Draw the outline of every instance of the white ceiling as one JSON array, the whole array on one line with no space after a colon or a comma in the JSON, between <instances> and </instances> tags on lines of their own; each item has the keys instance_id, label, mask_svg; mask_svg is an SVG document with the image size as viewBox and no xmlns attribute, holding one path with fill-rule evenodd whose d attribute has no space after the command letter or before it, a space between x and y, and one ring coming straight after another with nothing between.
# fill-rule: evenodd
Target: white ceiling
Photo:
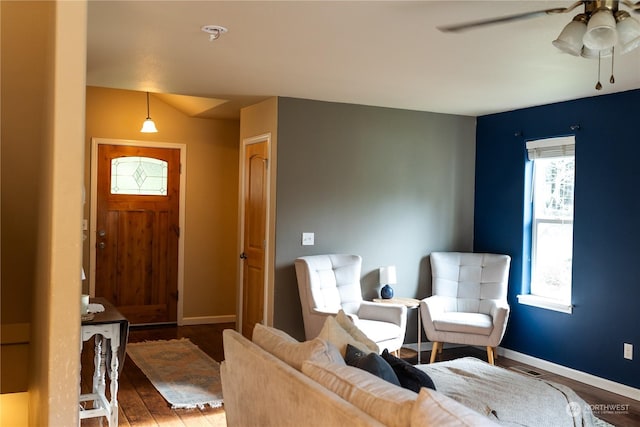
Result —
<instances>
[{"instance_id":1,"label":"white ceiling","mask_svg":"<svg viewBox=\"0 0 640 427\"><path fill-rule=\"evenodd\" d=\"M546 16L454 34L440 33L437 26L554 7L567 7L572 1L200 1L93 1L89 2L87 85L215 99L212 108L203 107L201 117L238 117L238 109L269 96L282 96L476 116L531 106L640 88L640 49L615 58L615 85L609 84L611 59L602 60L602 91L595 91L599 62L561 53L550 43L579 10L564 15ZM210 24L228 27L228 32L212 43L200 27Z\"/></svg>"}]
</instances>

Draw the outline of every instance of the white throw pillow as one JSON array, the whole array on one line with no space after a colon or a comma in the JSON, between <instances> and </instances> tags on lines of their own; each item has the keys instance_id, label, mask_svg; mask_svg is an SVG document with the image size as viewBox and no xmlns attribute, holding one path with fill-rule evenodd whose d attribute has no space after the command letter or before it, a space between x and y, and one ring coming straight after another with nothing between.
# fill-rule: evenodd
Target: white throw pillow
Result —
<instances>
[{"instance_id":1,"label":"white throw pillow","mask_svg":"<svg viewBox=\"0 0 640 427\"><path fill-rule=\"evenodd\" d=\"M366 335L357 327L351 318L341 309L336 316L336 320L339 325L346 331L357 341L362 343L366 345L370 352L375 352L379 354L380 350L377 344Z\"/></svg>"},{"instance_id":2,"label":"white throw pillow","mask_svg":"<svg viewBox=\"0 0 640 427\"><path fill-rule=\"evenodd\" d=\"M308 360L319 362L345 364L344 360L338 349L331 344L319 338L303 342L298 341L284 332L280 330L260 324L255 324L252 341L266 351L277 357L292 367L300 371L303 363Z\"/></svg>"},{"instance_id":3,"label":"white throw pillow","mask_svg":"<svg viewBox=\"0 0 640 427\"><path fill-rule=\"evenodd\" d=\"M322 329L319 334L318 337L334 345L339 351L343 358L345 357L347 344L349 344L368 354L375 350L370 349L367 344L357 340L346 330L341 326L333 316L328 316L326 319Z\"/></svg>"}]
</instances>

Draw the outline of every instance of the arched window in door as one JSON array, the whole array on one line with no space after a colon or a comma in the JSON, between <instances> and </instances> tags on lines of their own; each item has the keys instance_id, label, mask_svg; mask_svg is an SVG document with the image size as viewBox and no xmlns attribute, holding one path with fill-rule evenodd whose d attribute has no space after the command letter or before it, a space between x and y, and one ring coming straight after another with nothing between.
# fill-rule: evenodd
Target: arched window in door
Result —
<instances>
[{"instance_id":1,"label":"arched window in door","mask_svg":"<svg viewBox=\"0 0 640 427\"><path fill-rule=\"evenodd\" d=\"M111 194L132 195L154 195L167 196L167 175L168 163L163 160L153 158L132 156L130 157L120 157L112 159L111 164L111 182L110 184Z\"/></svg>"}]
</instances>

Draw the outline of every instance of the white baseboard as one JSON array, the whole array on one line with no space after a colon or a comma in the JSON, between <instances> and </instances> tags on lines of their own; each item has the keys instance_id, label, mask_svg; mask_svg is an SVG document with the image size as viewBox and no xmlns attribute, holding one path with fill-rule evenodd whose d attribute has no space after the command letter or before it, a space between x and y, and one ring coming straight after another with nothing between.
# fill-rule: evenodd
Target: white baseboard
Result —
<instances>
[{"instance_id":1,"label":"white baseboard","mask_svg":"<svg viewBox=\"0 0 640 427\"><path fill-rule=\"evenodd\" d=\"M636 400L640 401L640 389L635 388L567 367L511 350L498 347L498 354L512 360L530 365L537 368L581 382L589 385Z\"/></svg>"},{"instance_id":2,"label":"white baseboard","mask_svg":"<svg viewBox=\"0 0 640 427\"><path fill-rule=\"evenodd\" d=\"M236 323L236 315L223 315L221 316L210 316L190 317L186 317L182 319L179 323L180 326L187 325L213 324L226 323Z\"/></svg>"}]
</instances>

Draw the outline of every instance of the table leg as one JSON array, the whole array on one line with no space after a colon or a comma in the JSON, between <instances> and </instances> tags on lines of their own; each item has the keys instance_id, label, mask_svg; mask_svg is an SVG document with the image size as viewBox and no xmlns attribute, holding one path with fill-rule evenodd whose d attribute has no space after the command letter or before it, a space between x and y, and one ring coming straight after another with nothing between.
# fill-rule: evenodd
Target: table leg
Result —
<instances>
[{"instance_id":1,"label":"table leg","mask_svg":"<svg viewBox=\"0 0 640 427\"><path fill-rule=\"evenodd\" d=\"M417 321L417 348L418 352L417 363L421 365L421 332L422 334L421 325L421 313L420 306L418 306Z\"/></svg>"},{"instance_id":2,"label":"table leg","mask_svg":"<svg viewBox=\"0 0 640 427\"><path fill-rule=\"evenodd\" d=\"M94 365L93 388L93 393L104 395L106 385L105 378L105 366L106 350L104 347L104 339L102 335L96 333L95 338ZM95 402L96 406L99 402Z\"/></svg>"},{"instance_id":3,"label":"table leg","mask_svg":"<svg viewBox=\"0 0 640 427\"><path fill-rule=\"evenodd\" d=\"M80 363L80 376L78 385L79 389L78 393L79 397L82 393L82 366ZM84 341L82 338L80 341L80 357L82 357L82 353L84 342ZM78 425L79 427L81 423L81 419L79 417L78 421Z\"/></svg>"},{"instance_id":4,"label":"table leg","mask_svg":"<svg viewBox=\"0 0 640 427\"><path fill-rule=\"evenodd\" d=\"M109 427L118 427L118 404L117 400L118 384L118 377L119 363L118 359L119 339L111 339L111 360L110 383L110 392L111 396L110 405L110 410Z\"/></svg>"}]
</instances>

